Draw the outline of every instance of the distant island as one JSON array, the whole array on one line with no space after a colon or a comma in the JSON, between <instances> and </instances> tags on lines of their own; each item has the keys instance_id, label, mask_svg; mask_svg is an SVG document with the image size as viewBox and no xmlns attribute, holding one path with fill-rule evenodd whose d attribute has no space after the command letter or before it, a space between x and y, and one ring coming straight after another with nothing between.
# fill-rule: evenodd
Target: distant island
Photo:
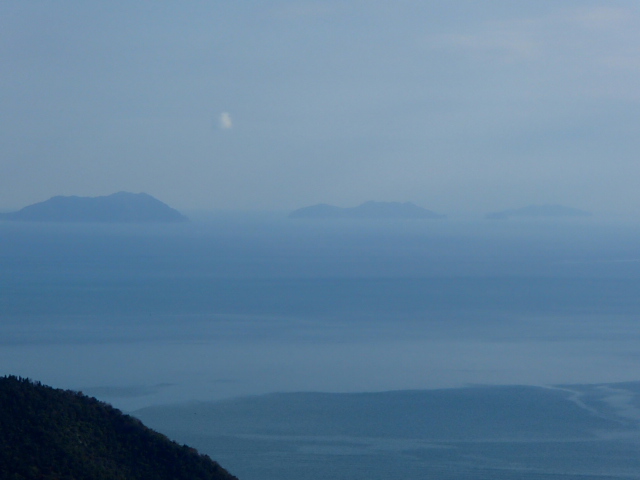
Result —
<instances>
[{"instance_id":1,"label":"distant island","mask_svg":"<svg viewBox=\"0 0 640 480\"><path fill-rule=\"evenodd\" d=\"M292 212L288 217L292 218L321 219L441 219L446 217L408 202L382 202L368 201L356 207L346 208L339 207L326 204L320 204L299 209Z\"/></svg>"},{"instance_id":2,"label":"distant island","mask_svg":"<svg viewBox=\"0 0 640 480\"><path fill-rule=\"evenodd\" d=\"M148 194L140 193L119 192L106 196L90 197L68 196L55 196L48 200L27 206L18 211L0 214L0 220L44 222L91 222L114 223L181 222L188 220L184 215Z\"/></svg>"},{"instance_id":3,"label":"distant island","mask_svg":"<svg viewBox=\"0 0 640 480\"><path fill-rule=\"evenodd\" d=\"M238 480L218 464L190 447L173 442L164 436L144 426L139 420L124 414L107 404L77 392L55 389L30 380L13 376L0 377L0 470L3 479L46 480L69 479L120 480Z\"/></svg>"},{"instance_id":4,"label":"distant island","mask_svg":"<svg viewBox=\"0 0 640 480\"><path fill-rule=\"evenodd\" d=\"M486 214L484 218L495 220L503 220L511 217L528 218L551 218L584 217L592 216L591 212L560 205L531 205L521 208L501 211Z\"/></svg>"}]
</instances>

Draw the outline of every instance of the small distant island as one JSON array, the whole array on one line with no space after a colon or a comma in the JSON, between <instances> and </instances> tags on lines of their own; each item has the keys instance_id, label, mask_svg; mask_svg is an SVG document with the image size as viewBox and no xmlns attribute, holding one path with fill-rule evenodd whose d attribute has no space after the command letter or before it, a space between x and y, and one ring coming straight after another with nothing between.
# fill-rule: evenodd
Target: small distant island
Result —
<instances>
[{"instance_id":1,"label":"small distant island","mask_svg":"<svg viewBox=\"0 0 640 480\"><path fill-rule=\"evenodd\" d=\"M90 197L68 196L55 196L48 200L27 206L18 211L0 214L0 220L43 222L73 222L80 223L87 222L116 223L183 222L188 219L179 212L153 197L145 193L118 192L107 196Z\"/></svg>"},{"instance_id":2,"label":"small distant island","mask_svg":"<svg viewBox=\"0 0 640 480\"><path fill-rule=\"evenodd\" d=\"M93 479L98 480L238 480L217 463L188 446L175 443L163 435L146 427L138 420L121 412L107 404L77 392L52 388L30 380L14 376L0 377L0 470L2 479L31 480Z\"/></svg>"},{"instance_id":3,"label":"small distant island","mask_svg":"<svg viewBox=\"0 0 640 480\"><path fill-rule=\"evenodd\" d=\"M289 216L290 218L319 219L441 219L446 217L408 202L382 202L368 201L356 207L346 208L339 207L326 204L320 204L299 209L292 212Z\"/></svg>"},{"instance_id":4,"label":"small distant island","mask_svg":"<svg viewBox=\"0 0 640 480\"><path fill-rule=\"evenodd\" d=\"M591 212L586 211L570 207L559 205L531 205L521 208L489 213L485 215L485 219L498 220L504 220L512 217L525 218L566 218L587 217L592 216Z\"/></svg>"}]
</instances>

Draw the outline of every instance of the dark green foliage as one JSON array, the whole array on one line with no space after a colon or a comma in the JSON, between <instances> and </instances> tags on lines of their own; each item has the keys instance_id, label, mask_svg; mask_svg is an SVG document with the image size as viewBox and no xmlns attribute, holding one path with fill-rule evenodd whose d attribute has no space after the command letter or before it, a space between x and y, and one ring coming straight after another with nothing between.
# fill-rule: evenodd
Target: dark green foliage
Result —
<instances>
[{"instance_id":1,"label":"dark green foliage","mask_svg":"<svg viewBox=\"0 0 640 480\"><path fill-rule=\"evenodd\" d=\"M138 420L124 414L109 405L77 392L55 389L20 377L0 377L0 470L2 479L17 480L165 480L231 480L236 479L208 457L187 446L181 446L145 426Z\"/></svg>"}]
</instances>

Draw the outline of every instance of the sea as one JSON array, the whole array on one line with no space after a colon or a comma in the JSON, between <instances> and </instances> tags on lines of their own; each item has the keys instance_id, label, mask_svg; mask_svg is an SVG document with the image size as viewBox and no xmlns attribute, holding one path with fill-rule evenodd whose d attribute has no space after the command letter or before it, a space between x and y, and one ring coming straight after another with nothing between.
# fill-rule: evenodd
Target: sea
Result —
<instances>
[{"instance_id":1,"label":"sea","mask_svg":"<svg viewBox=\"0 0 640 480\"><path fill-rule=\"evenodd\" d=\"M108 402L181 443L188 443L216 460L242 480L485 478L506 479L640 479L640 224L600 219L485 220L481 218L371 221L290 219L283 213L221 213L194 213L186 224L152 225L0 222L0 373L27 377L55 387L76 390Z\"/></svg>"}]
</instances>

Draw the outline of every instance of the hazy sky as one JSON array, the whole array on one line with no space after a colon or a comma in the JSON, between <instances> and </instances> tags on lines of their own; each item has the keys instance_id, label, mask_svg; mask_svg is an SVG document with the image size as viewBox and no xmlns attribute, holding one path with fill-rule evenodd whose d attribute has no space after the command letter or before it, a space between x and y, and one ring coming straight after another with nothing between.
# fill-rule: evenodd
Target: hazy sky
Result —
<instances>
[{"instance_id":1,"label":"hazy sky","mask_svg":"<svg viewBox=\"0 0 640 480\"><path fill-rule=\"evenodd\" d=\"M20 207L56 195L102 195L118 191L147 192L178 208L280 210L323 202L349 207L367 200L410 201L443 213L488 211L537 203L559 203L595 211L640 215L640 2L610 0L486 0L164 1L4 1L0 5L0 209Z\"/></svg>"}]
</instances>

